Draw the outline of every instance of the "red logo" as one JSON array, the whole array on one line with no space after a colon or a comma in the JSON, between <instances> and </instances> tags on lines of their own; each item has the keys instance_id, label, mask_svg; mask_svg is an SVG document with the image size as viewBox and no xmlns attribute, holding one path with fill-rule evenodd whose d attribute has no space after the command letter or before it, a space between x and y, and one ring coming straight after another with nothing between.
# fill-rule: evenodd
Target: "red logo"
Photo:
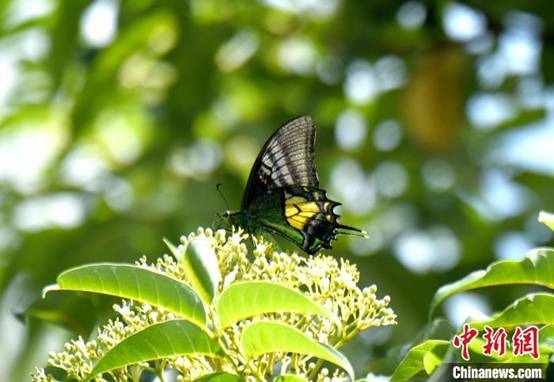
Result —
<instances>
[{"instance_id":1,"label":"red logo","mask_svg":"<svg viewBox=\"0 0 554 382\"><path fill-rule=\"evenodd\" d=\"M538 332L538 328L535 326L531 326L523 330L519 327L517 327L512 338L513 354L516 356L522 356L526 354L530 355L535 359L539 359Z\"/></svg>"},{"instance_id":2,"label":"red logo","mask_svg":"<svg viewBox=\"0 0 554 382\"><path fill-rule=\"evenodd\" d=\"M485 343L483 346L483 355L491 356L493 351L497 353L499 356L503 356L506 351L506 343L507 333L504 328L500 328L494 331L494 329L488 326L485 326L485 333L483 336Z\"/></svg>"},{"instance_id":3,"label":"red logo","mask_svg":"<svg viewBox=\"0 0 554 382\"><path fill-rule=\"evenodd\" d=\"M539 329L535 326L530 326L524 329L517 326L511 339L512 351L512 356L522 356L529 355L535 359L539 359ZM499 356L503 356L506 352L506 346L508 335L507 331L503 328L499 328L495 330L489 326L484 326L485 332L482 337L486 343L483 346L483 355L492 356L494 351ZM478 336L479 331L473 328L468 324L464 324L462 333L453 337L452 342L453 346L457 348L461 348L461 356L463 360L470 361L469 348L470 343Z\"/></svg>"},{"instance_id":4,"label":"red logo","mask_svg":"<svg viewBox=\"0 0 554 382\"><path fill-rule=\"evenodd\" d=\"M454 337L452 342L454 347L462 347L461 355L463 359L467 361L470 359L469 354L468 347L472 340L479 334L478 330L471 328L469 324L464 324L463 333Z\"/></svg>"}]
</instances>

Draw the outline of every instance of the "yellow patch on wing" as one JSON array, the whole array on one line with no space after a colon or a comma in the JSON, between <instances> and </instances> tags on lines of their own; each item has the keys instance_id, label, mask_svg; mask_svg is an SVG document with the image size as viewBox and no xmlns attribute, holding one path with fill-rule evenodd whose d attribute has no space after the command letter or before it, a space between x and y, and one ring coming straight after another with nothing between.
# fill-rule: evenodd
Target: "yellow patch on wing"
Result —
<instances>
[{"instance_id":1,"label":"yellow patch on wing","mask_svg":"<svg viewBox=\"0 0 554 382\"><path fill-rule=\"evenodd\" d=\"M305 226L313 216L320 212L320 208L317 203L313 201L309 201L301 196L295 196L290 198L285 201L285 216L289 224L295 228L299 230L303 230Z\"/></svg>"},{"instance_id":2,"label":"yellow patch on wing","mask_svg":"<svg viewBox=\"0 0 554 382\"><path fill-rule=\"evenodd\" d=\"M300 209L294 205L288 206L288 204L285 208L285 215L287 218L295 215L299 213L300 211Z\"/></svg>"},{"instance_id":3,"label":"yellow patch on wing","mask_svg":"<svg viewBox=\"0 0 554 382\"><path fill-rule=\"evenodd\" d=\"M304 226L308 223L309 219L309 218L302 217L297 215L298 216L294 216L287 219L288 223L295 228L300 229L298 230L303 230Z\"/></svg>"},{"instance_id":4,"label":"yellow patch on wing","mask_svg":"<svg viewBox=\"0 0 554 382\"><path fill-rule=\"evenodd\" d=\"M307 199L304 198L299 196L296 196L286 199L285 203L288 207L288 205L292 205L299 204L307 202Z\"/></svg>"},{"instance_id":5,"label":"yellow patch on wing","mask_svg":"<svg viewBox=\"0 0 554 382\"><path fill-rule=\"evenodd\" d=\"M310 212L315 213L321 212L320 211L320 209L316 202L307 202L303 203L298 205L298 206L302 213Z\"/></svg>"}]
</instances>

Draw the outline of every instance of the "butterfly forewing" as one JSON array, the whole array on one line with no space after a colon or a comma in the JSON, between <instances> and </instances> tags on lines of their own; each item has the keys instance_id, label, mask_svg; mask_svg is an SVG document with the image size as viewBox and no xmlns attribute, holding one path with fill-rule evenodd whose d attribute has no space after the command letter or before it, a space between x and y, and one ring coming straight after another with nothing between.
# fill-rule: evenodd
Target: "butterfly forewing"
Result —
<instances>
[{"instance_id":1,"label":"butterfly forewing","mask_svg":"<svg viewBox=\"0 0 554 382\"><path fill-rule=\"evenodd\" d=\"M311 117L303 116L290 121L277 130L267 141L256 160L250 174L243 200L242 208L246 208L256 196L274 189L287 186L297 186L318 187L319 183L315 167L314 153L315 141L315 124Z\"/></svg>"}]
</instances>

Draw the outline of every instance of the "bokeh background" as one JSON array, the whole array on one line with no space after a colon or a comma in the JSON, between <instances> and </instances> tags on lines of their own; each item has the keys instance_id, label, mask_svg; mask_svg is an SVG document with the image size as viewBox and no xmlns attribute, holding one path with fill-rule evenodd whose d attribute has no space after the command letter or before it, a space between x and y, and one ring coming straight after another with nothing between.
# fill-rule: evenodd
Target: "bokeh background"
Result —
<instances>
[{"instance_id":1,"label":"bokeh background","mask_svg":"<svg viewBox=\"0 0 554 382\"><path fill-rule=\"evenodd\" d=\"M346 349L359 371L397 345L412 339L426 324L430 299L437 288L497 259L518 259L531 247L553 243L553 236L536 221L539 209L554 210L554 17L551 1L427 1L265 0L253 1L177 0L2 0L0 10L0 381L26 380L33 365L44 365L48 351L55 350L74 332L39 319L17 319L61 270L84 263L103 261L132 261L145 254L151 259L165 252L161 237L173 240L199 226L211 227L225 206L214 185L220 182L232 207L238 208L249 170L262 144L279 125L296 116L310 113L318 123L317 164L322 185L332 198L342 201L343 223L367 229L371 238L341 237L332 252L358 263L363 284L377 283L380 295L389 294L400 322L396 328L364 332ZM462 294L449 299L441 312L456 326L469 314L478 315L501 309L526 289L521 287ZM94 325L94 309L69 304L71 313L88 317Z\"/></svg>"}]
</instances>

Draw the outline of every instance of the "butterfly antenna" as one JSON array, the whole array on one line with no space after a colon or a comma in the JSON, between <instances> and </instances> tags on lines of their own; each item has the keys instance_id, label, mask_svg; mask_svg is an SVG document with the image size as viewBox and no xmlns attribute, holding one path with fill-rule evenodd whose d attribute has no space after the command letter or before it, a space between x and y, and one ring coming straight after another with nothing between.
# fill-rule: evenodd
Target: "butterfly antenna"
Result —
<instances>
[{"instance_id":1,"label":"butterfly antenna","mask_svg":"<svg viewBox=\"0 0 554 382\"><path fill-rule=\"evenodd\" d=\"M216 186L216 188L218 192L222 198L226 206L226 209L229 210L230 210L230 207L227 200L221 190L222 184L220 183L219 182Z\"/></svg>"}]
</instances>

